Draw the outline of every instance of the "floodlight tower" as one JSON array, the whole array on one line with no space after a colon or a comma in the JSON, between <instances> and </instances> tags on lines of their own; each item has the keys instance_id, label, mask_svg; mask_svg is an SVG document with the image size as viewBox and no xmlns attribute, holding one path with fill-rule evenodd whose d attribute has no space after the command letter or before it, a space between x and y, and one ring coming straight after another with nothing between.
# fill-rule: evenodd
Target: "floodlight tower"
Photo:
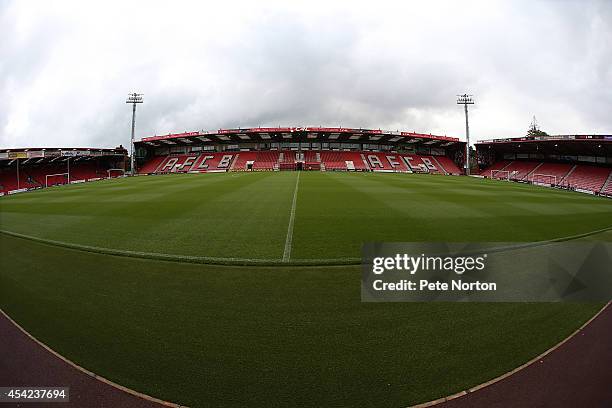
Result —
<instances>
[{"instance_id":1,"label":"floodlight tower","mask_svg":"<svg viewBox=\"0 0 612 408\"><path fill-rule=\"evenodd\" d=\"M464 94L462 95L457 95L457 104L461 104L464 105L465 114L466 130L466 175L470 175L470 146L469 133L468 110L468 105L474 103L472 96L474 95Z\"/></svg>"},{"instance_id":2,"label":"floodlight tower","mask_svg":"<svg viewBox=\"0 0 612 408\"><path fill-rule=\"evenodd\" d=\"M134 144L135 120L136 108L136 104L143 103L143 94L139 93L130 93L127 98L126 103L133 105L132 120L131 134L130 153L130 171L131 175L134 175L135 165L135 159L134 155L135 151Z\"/></svg>"}]
</instances>

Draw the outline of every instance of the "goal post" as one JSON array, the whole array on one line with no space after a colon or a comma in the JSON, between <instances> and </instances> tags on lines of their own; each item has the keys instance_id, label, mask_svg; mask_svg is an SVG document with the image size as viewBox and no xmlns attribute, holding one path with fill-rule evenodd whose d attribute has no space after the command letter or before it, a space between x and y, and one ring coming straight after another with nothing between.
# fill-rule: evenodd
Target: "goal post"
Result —
<instances>
[{"instance_id":1,"label":"goal post","mask_svg":"<svg viewBox=\"0 0 612 408\"><path fill-rule=\"evenodd\" d=\"M510 171L504 170L491 170L490 173L491 178L504 179L506 179L508 182L510 179Z\"/></svg>"},{"instance_id":2,"label":"goal post","mask_svg":"<svg viewBox=\"0 0 612 408\"><path fill-rule=\"evenodd\" d=\"M548 186L557 185L557 178L555 175L543 174L534 174L531 176L531 180L532 184L545 185L550 185Z\"/></svg>"},{"instance_id":3,"label":"goal post","mask_svg":"<svg viewBox=\"0 0 612 408\"><path fill-rule=\"evenodd\" d=\"M62 179L62 183L63 182L69 183L69 173L58 173L54 174L49 174L45 176L45 187L48 187L49 185L49 178L52 177L56 177L65 176L65 179Z\"/></svg>"},{"instance_id":4,"label":"goal post","mask_svg":"<svg viewBox=\"0 0 612 408\"><path fill-rule=\"evenodd\" d=\"M113 168L111 169L107 169L107 172L108 178L112 178L112 172L120 172L120 174L119 176L123 176L125 175L125 171L122 169L117 169ZM114 176L117 177L119 177L118 176Z\"/></svg>"}]
</instances>

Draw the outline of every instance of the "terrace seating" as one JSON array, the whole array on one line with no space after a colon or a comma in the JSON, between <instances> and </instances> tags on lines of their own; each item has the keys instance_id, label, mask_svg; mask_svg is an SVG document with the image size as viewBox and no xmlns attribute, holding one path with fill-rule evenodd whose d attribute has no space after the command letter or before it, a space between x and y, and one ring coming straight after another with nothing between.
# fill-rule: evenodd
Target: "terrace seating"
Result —
<instances>
[{"instance_id":1,"label":"terrace seating","mask_svg":"<svg viewBox=\"0 0 612 408\"><path fill-rule=\"evenodd\" d=\"M295 164L296 159L296 155L294 151L284 151L279 154L279 158L281 154L283 159L278 161L281 163L292 164Z\"/></svg>"},{"instance_id":2,"label":"terrace seating","mask_svg":"<svg viewBox=\"0 0 612 408\"><path fill-rule=\"evenodd\" d=\"M432 156L423 156L415 154L403 154L404 161L406 162L411 172L424 172L436 174L445 174L444 170L439 168L435 160Z\"/></svg>"},{"instance_id":3,"label":"terrace seating","mask_svg":"<svg viewBox=\"0 0 612 408\"><path fill-rule=\"evenodd\" d=\"M279 154L279 168L282 170L295 170L296 168L296 155L294 151L284 151Z\"/></svg>"},{"instance_id":4,"label":"terrace seating","mask_svg":"<svg viewBox=\"0 0 612 408\"><path fill-rule=\"evenodd\" d=\"M509 178L513 180L522 180L540 164L539 162L521 161L513 161L507 166L503 169L509 172Z\"/></svg>"},{"instance_id":5,"label":"terrace seating","mask_svg":"<svg viewBox=\"0 0 612 408\"><path fill-rule=\"evenodd\" d=\"M277 151L258 151L256 157L255 161L253 165L253 170L275 170L278 166L279 157L280 153Z\"/></svg>"},{"instance_id":6,"label":"terrace seating","mask_svg":"<svg viewBox=\"0 0 612 408\"><path fill-rule=\"evenodd\" d=\"M408 170L402 159L400 154L396 153L388 152L365 152L363 154L369 166L372 171L380 171L387 172L400 171L404 172Z\"/></svg>"},{"instance_id":7,"label":"terrace seating","mask_svg":"<svg viewBox=\"0 0 612 408\"><path fill-rule=\"evenodd\" d=\"M0 192L5 193L9 191L16 190L17 188L17 181L16 172L12 169L3 170L0 174ZM21 178L20 181L21 183Z\"/></svg>"},{"instance_id":8,"label":"terrace seating","mask_svg":"<svg viewBox=\"0 0 612 408\"><path fill-rule=\"evenodd\" d=\"M346 159L344 154L342 154L346 152L332 151L322 151L320 154L321 160L324 165L326 170L347 170Z\"/></svg>"},{"instance_id":9,"label":"terrace seating","mask_svg":"<svg viewBox=\"0 0 612 408\"><path fill-rule=\"evenodd\" d=\"M450 157L410 154L401 154L389 152L331 151L317 151L307 150L300 154L300 164L303 156L303 168L309 170L346 170L377 171L427 172L436 174L462 174L461 170ZM243 151L241 152L220 152L195 154L184 154L152 157L141 169L139 173L198 172L223 171L240 171L247 170L248 163L252 163L251 170L297 169L297 157L295 151ZM554 184L564 187L612 195L612 177L610 168L582 164L552 163L516 160L512 161L502 160L481 171L482 175L489 177L496 170L502 170L494 178L509 178L513 180L547 184ZM34 165L21 175L20 188L35 188L45 184L45 175L65 172L66 164L61 160L56 163L50 163L40 172ZM76 162L71 165L71 180L107 177L106 170L96 168L95 163L89 162L80 163ZM14 175L5 170L0 176L0 192L16 188L16 180ZM67 181L58 176L58 180L51 179L51 183L63 183Z\"/></svg>"},{"instance_id":10,"label":"terrace seating","mask_svg":"<svg viewBox=\"0 0 612 408\"><path fill-rule=\"evenodd\" d=\"M481 174L490 177L493 170L503 170L504 173L495 174L492 178L505 178L508 174L504 172L508 170L510 179L515 180L524 180L536 183L555 184L563 187L599 193L605 187L604 191L608 191L612 182L606 183L611 174L612 169L605 167L601 167L583 164L576 165L564 163L554 163L523 161L515 161L509 162L504 160L496 163L481 172Z\"/></svg>"},{"instance_id":11,"label":"terrace seating","mask_svg":"<svg viewBox=\"0 0 612 408\"><path fill-rule=\"evenodd\" d=\"M216 152L214 153L202 153L194 162L189 171L202 172L221 172L230 170L232 163L235 159L236 153L231 152Z\"/></svg>"},{"instance_id":12,"label":"terrace seating","mask_svg":"<svg viewBox=\"0 0 612 408\"><path fill-rule=\"evenodd\" d=\"M559 184L569 172L574 165L562 163L542 163L539 167L535 169L532 173L528 175L528 180L536 183Z\"/></svg>"},{"instance_id":13,"label":"terrace seating","mask_svg":"<svg viewBox=\"0 0 612 408\"><path fill-rule=\"evenodd\" d=\"M163 162L159 165L156 172L159 173L184 173L189 171L195 162L198 158L198 156L194 154L181 154L179 155L171 155L167 156Z\"/></svg>"},{"instance_id":14,"label":"terrace seating","mask_svg":"<svg viewBox=\"0 0 612 408\"><path fill-rule=\"evenodd\" d=\"M320 153L315 151L304 151L304 161L306 165L311 164L320 164L321 160Z\"/></svg>"},{"instance_id":15,"label":"terrace seating","mask_svg":"<svg viewBox=\"0 0 612 408\"><path fill-rule=\"evenodd\" d=\"M247 162L254 162L257 156L257 152L253 151L241 151L236 154L236 158L234 159L234 163L231 167L231 170L236 171L242 171L247 170Z\"/></svg>"},{"instance_id":16,"label":"terrace seating","mask_svg":"<svg viewBox=\"0 0 612 408\"><path fill-rule=\"evenodd\" d=\"M139 174L150 174L155 173L155 172L160 164L165 160L166 156L155 156L145 163L138 171Z\"/></svg>"},{"instance_id":17,"label":"terrace seating","mask_svg":"<svg viewBox=\"0 0 612 408\"><path fill-rule=\"evenodd\" d=\"M505 169L511 162L507 160L501 160L499 161L494 163L490 166L482 170L481 169L480 175L482 175L486 177L495 178L505 178L498 173L497 175L493 175L493 171L500 170L505 170Z\"/></svg>"},{"instance_id":18,"label":"terrace seating","mask_svg":"<svg viewBox=\"0 0 612 408\"><path fill-rule=\"evenodd\" d=\"M612 197L612 172L611 172L606 182L602 188L600 194Z\"/></svg>"},{"instance_id":19,"label":"terrace seating","mask_svg":"<svg viewBox=\"0 0 612 408\"><path fill-rule=\"evenodd\" d=\"M571 188L585 190L594 192L598 192L602 189L610 174L611 168L599 167L587 165L578 165L576 168L564 181L562 185Z\"/></svg>"},{"instance_id":20,"label":"terrace seating","mask_svg":"<svg viewBox=\"0 0 612 408\"><path fill-rule=\"evenodd\" d=\"M441 165L446 172L447 173L453 175L458 175L462 174L462 172L453 160L448 157L444 156L434 156L439 164Z\"/></svg>"},{"instance_id":21,"label":"terrace seating","mask_svg":"<svg viewBox=\"0 0 612 408\"><path fill-rule=\"evenodd\" d=\"M366 171L369 169L368 166L364 160L364 152L359 152L352 151L348 152L340 152L345 165L346 165L346 160L353 163L354 170L359 171Z\"/></svg>"},{"instance_id":22,"label":"terrace seating","mask_svg":"<svg viewBox=\"0 0 612 408\"><path fill-rule=\"evenodd\" d=\"M48 161L44 163L24 164L20 165L19 183L17 183L16 165L5 168L0 171L0 192L5 193L19 189L32 189L64 184L68 184L68 176L63 173L68 173L68 163L64 160L59 160L55 161ZM70 181L83 181L109 177L106 168L101 167L96 161L90 160L70 160Z\"/></svg>"}]
</instances>

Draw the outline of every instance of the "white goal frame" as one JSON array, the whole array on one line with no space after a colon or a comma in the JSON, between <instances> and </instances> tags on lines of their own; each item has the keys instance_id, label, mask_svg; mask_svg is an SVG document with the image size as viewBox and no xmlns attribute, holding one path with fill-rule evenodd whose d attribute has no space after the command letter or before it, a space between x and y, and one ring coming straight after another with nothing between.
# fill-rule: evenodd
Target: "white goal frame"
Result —
<instances>
[{"instance_id":1,"label":"white goal frame","mask_svg":"<svg viewBox=\"0 0 612 408\"><path fill-rule=\"evenodd\" d=\"M530 181L534 184L551 185L557 185L557 176L553 175L545 174L533 174ZM551 183L541 179L544 178L548 178L549 181L553 181ZM540 178L536 182L536 177Z\"/></svg>"},{"instance_id":2,"label":"white goal frame","mask_svg":"<svg viewBox=\"0 0 612 408\"><path fill-rule=\"evenodd\" d=\"M121 176L125 176L125 170L121 169L110 168L112 169L107 169L107 173L109 180L111 177L111 171L119 171L121 172Z\"/></svg>"},{"instance_id":3,"label":"white goal frame","mask_svg":"<svg viewBox=\"0 0 612 408\"><path fill-rule=\"evenodd\" d=\"M491 179L493 179L495 178L494 174L500 173L504 173L506 174L506 178L505 176L506 181L510 181L510 171L506 170L491 170L490 173Z\"/></svg>"},{"instance_id":4,"label":"white goal frame","mask_svg":"<svg viewBox=\"0 0 612 408\"><path fill-rule=\"evenodd\" d=\"M66 175L68 180L68 185L70 182L70 174L66 172L66 173L49 174L45 176L45 187L48 187L48 178L50 177Z\"/></svg>"}]
</instances>

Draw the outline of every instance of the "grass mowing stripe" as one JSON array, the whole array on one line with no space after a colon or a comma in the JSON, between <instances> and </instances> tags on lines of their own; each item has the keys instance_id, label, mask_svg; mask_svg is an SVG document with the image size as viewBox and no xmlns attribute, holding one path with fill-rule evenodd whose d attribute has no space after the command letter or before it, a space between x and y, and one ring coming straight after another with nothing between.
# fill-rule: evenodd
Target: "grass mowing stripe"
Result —
<instances>
[{"instance_id":1,"label":"grass mowing stripe","mask_svg":"<svg viewBox=\"0 0 612 408\"><path fill-rule=\"evenodd\" d=\"M357 257L309 259L295 259L291 262L288 255L286 260L258 258L212 257L169 254L113 249L71 243L37 237L4 230L0 230L0 234L65 248L82 251L117 256L188 263L234 266L272 266L279 265L308 266L316 267L323 266L345 266L361 264L362 259ZM533 247L585 238L611 231L612 227L608 227L590 232L538 242L490 248L488 252L504 252L529 247ZM462 253L465 255L470 253Z\"/></svg>"},{"instance_id":2,"label":"grass mowing stripe","mask_svg":"<svg viewBox=\"0 0 612 408\"><path fill-rule=\"evenodd\" d=\"M84 245L42 238L37 237L5 230L0 230L1 234L53 246L61 247L86 252L125 257L175 262L227 266L272 266L281 265L285 266L289 265L294 266L342 266L357 265L361 263L361 258L336 258L306 259L296 259L286 262L281 259L224 257L217 257L195 256L124 250Z\"/></svg>"},{"instance_id":3,"label":"grass mowing stripe","mask_svg":"<svg viewBox=\"0 0 612 408\"><path fill-rule=\"evenodd\" d=\"M147 178L143 177L119 180L106 184L76 185L2 198L0 205L2 229L41 238L101 248L197 257L282 260L289 222L283 215L290 213L297 175L290 172L245 172L237 174L171 175ZM414 242L434 241L454 242L468 235L473 242L535 242L584 233L612 224L612 201L529 186L490 183L465 178L424 175L367 174L302 172L299 177L299 209L296 204L290 259L353 258L360 257L361 243L368 241ZM497 227L490 228L494 219Z\"/></svg>"},{"instance_id":4,"label":"grass mowing stripe","mask_svg":"<svg viewBox=\"0 0 612 408\"><path fill-rule=\"evenodd\" d=\"M1 235L0 248L11 256L0 256L0 307L30 333L72 361L108 379L147 394L193 407L295 406L400 407L426 401L467 389L516 368L565 338L601 308L601 304L515 304L464 303L364 304L359 301L359 267L346 267L300 268L242 268L162 262L76 251Z\"/></svg>"},{"instance_id":5,"label":"grass mowing stripe","mask_svg":"<svg viewBox=\"0 0 612 408\"><path fill-rule=\"evenodd\" d=\"M287 262L290 260L293 235L294 222L295 218L295 214L297 197L299 185L299 181L301 172L298 172L294 191L292 204L290 214L289 222L285 244L283 256L283 261Z\"/></svg>"}]
</instances>

